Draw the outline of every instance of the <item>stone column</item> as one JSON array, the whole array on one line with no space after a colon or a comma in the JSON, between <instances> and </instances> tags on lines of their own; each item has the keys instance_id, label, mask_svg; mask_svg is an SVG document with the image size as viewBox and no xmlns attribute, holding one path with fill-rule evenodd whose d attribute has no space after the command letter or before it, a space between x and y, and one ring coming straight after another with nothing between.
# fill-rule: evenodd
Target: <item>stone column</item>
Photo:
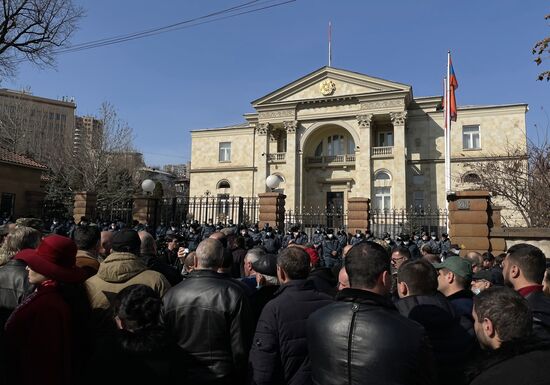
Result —
<instances>
[{"instance_id":1,"label":"stone column","mask_svg":"<svg viewBox=\"0 0 550 385\"><path fill-rule=\"evenodd\" d=\"M354 190L359 192L363 195L369 197L371 196L372 184L372 173L371 152L372 130L374 114L368 113L370 114L357 115L357 119L359 130L359 134L360 142L355 144L360 148L356 152L356 164L355 168L356 172L356 184ZM359 172L356 170L362 170Z\"/></svg>"},{"instance_id":2,"label":"stone column","mask_svg":"<svg viewBox=\"0 0 550 385\"><path fill-rule=\"evenodd\" d=\"M449 234L452 244L458 244L461 248L460 254L463 255L470 251L476 251L482 253L486 251L491 251L491 247L489 239L490 229L492 225L490 217L491 202L490 201L491 193L487 191L460 191L450 195L446 198L449 200L449 211L448 215L449 227Z\"/></svg>"},{"instance_id":3,"label":"stone column","mask_svg":"<svg viewBox=\"0 0 550 385\"><path fill-rule=\"evenodd\" d=\"M393 176L392 181L392 202L393 208L402 209L407 207L406 182L407 169L406 164L406 145L405 124L407 115L407 111L402 111L400 112L390 112L390 116L394 129L394 142L393 151L394 167L392 171Z\"/></svg>"},{"instance_id":4,"label":"stone column","mask_svg":"<svg viewBox=\"0 0 550 385\"><path fill-rule=\"evenodd\" d=\"M158 215L157 216L158 204L158 198L151 196L146 196L138 195L134 197L133 201L132 216L133 220L137 220L139 223L143 224L147 223L152 229L156 228Z\"/></svg>"},{"instance_id":5,"label":"stone column","mask_svg":"<svg viewBox=\"0 0 550 385\"><path fill-rule=\"evenodd\" d=\"M356 230L360 230L363 232L369 228L369 215L370 199L361 197L357 197L353 198L348 198L348 221L347 232L354 234Z\"/></svg>"},{"instance_id":6,"label":"stone column","mask_svg":"<svg viewBox=\"0 0 550 385\"><path fill-rule=\"evenodd\" d=\"M96 213L97 201L97 194L92 192L75 192L74 203L73 217L76 223L79 223L82 216L85 216L91 219L95 218Z\"/></svg>"},{"instance_id":7,"label":"stone column","mask_svg":"<svg viewBox=\"0 0 550 385\"><path fill-rule=\"evenodd\" d=\"M300 196L301 166L299 157L297 156L299 149L299 144L297 136L298 121L294 120L289 121L283 121L284 127L287 134L287 142L286 161L287 169L290 170L289 175L286 175L285 190L289 199L289 203L292 208L300 206Z\"/></svg>"},{"instance_id":8,"label":"stone column","mask_svg":"<svg viewBox=\"0 0 550 385\"><path fill-rule=\"evenodd\" d=\"M257 177L255 182L256 186L255 191L262 193L266 191L265 181L268 175L267 160L269 152L269 137L270 123L257 123L255 130L255 146L254 150L257 157Z\"/></svg>"},{"instance_id":9,"label":"stone column","mask_svg":"<svg viewBox=\"0 0 550 385\"><path fill-rule=\"evenodd\" d=\"M258 194L259 198L259 228L262 228L267 222L272 228L278 227L282 231L284 231L285 200L286 195L280 193L269 192Z\"/></svg>"}]
</instances>

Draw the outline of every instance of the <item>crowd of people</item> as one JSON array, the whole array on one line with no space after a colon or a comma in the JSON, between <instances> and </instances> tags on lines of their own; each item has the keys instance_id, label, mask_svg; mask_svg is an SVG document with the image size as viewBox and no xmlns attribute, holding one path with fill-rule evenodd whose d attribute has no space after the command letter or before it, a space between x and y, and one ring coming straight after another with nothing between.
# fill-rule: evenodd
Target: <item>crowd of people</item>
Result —
<instances>
[{"instance_id":1,"label":"crowd of people","mask_svg":"<svg viewBox=\"0 0 550 385\"><path fill-rule=\"evenodd\" d=\"M135 222L130 227L118 222L99 224L82 217L79 223L47 225L37 218L23 218L0 225L0 383L13 384L183 383L203 384L550 384L550 376L543 367L550 358L550 277L544 252L528 243L516 244L497 257L486 251L462 253L446 234L427 233L376 236L368 231L349 234L342 229L317 228L310 238L297 224L284 233L269 226L203 223L163 224L154 229Z\"/></svg>"}]
</instances>

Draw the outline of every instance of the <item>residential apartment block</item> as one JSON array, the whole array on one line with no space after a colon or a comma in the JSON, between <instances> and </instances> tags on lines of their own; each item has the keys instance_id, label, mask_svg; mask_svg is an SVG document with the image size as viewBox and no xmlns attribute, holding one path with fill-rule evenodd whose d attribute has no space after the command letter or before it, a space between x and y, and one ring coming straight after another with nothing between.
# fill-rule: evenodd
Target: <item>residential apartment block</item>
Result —
<instances>
[{"instance_id":1,"label":"residential apartment block","mask_svg":"<svg viewBox=\"0 0 550 385\"><path fill-rule=\"evenodd\" d=\"M24 154L41 163L49 165L52 160L52 155L67 151L72 151L75 122L75 115L76 103L67 99L57 100L35 96L28 92L0 89L0 146L19 154Z\"/></svg>"}]
</instances>

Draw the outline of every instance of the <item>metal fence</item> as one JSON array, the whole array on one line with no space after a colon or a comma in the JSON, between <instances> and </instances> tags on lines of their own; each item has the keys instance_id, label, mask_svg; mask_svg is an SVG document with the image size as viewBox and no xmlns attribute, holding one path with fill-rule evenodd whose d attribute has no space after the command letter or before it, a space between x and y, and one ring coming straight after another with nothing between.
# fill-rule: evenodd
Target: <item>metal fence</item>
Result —
<instances>
[{"instance_id":1,"label":"metal fence","mask_svg":"<svg viewBox=\"0 0 550 385\"><path fill-rule=\"evenodd\" d=\"M393 237L403 233L412 234L424 231L429 232L435 232L439 235L447 231L447 226L448 214L446 209L393 209L387 210L371 209L369 212L370 224L370 228L374 236L380 237L387 232Z\"/></svg>"},{"instance_id":2,"label":"metal fence","mask_svg":"<svg viewBox=\"0 0 550 385\"><path fill-rule=\"evenodd\" d=\"M183 198L165 198L158 201L157 211L159 220L167 224L171 222L182 223L195 220L201 223L211 220L215 223L221 223L225 225L231 221L236 224L243 224L257 223L259 215L259 206L257 197L224 196L206 196Z\"/></svg>"},{"instance_id":3,"label":"metal fence","mask_svg":"<svg viewBox=\"0 0 550 385\"><path fill-rule=\"evenodd\" d=\"M347 229L348 217L346 212L339 210L332 211L320 208L308 208L310 209L305 209L300 212L289 210L285 211L284 223L287 230L294 225L299 225L302 231L303 231L311 238L317 227L321 227L325 229Z\"/></svg>"},{"instance_id":4,"label":"metal fence","mask_svg":"<svg viewBox=\"0 0 550 385\"><path fill-rule=\"evenodd\" d=\"M124 202L103 204L99 203L96 209L95 215L98 220L102 222L122 222L128 225L132 223L132 219L133 200L122 201Z\"/></svg>"}]
</instances>

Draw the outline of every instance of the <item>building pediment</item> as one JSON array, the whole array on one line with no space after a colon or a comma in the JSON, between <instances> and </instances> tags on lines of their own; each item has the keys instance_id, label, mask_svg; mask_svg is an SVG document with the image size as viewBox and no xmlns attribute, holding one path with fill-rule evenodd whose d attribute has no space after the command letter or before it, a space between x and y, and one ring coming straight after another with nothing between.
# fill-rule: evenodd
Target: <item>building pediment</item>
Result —
<instances>
[{"instance_id":1,"label":"building pediment","mask_svg":"<svg viewBox=\"0 0 550 385\"><path fill-rule=\"evenodd\" d=\"M355 97L366 97L378 95L399 93L402 94L407 94L411 92L411 86L399 83L331 67L323 67L301 78L278 89L267 95L252 102L253 107L257 109L263 109L263 107L290 104L297 104L303 101L328 100Z\"/></svg>"}]
</instances>

